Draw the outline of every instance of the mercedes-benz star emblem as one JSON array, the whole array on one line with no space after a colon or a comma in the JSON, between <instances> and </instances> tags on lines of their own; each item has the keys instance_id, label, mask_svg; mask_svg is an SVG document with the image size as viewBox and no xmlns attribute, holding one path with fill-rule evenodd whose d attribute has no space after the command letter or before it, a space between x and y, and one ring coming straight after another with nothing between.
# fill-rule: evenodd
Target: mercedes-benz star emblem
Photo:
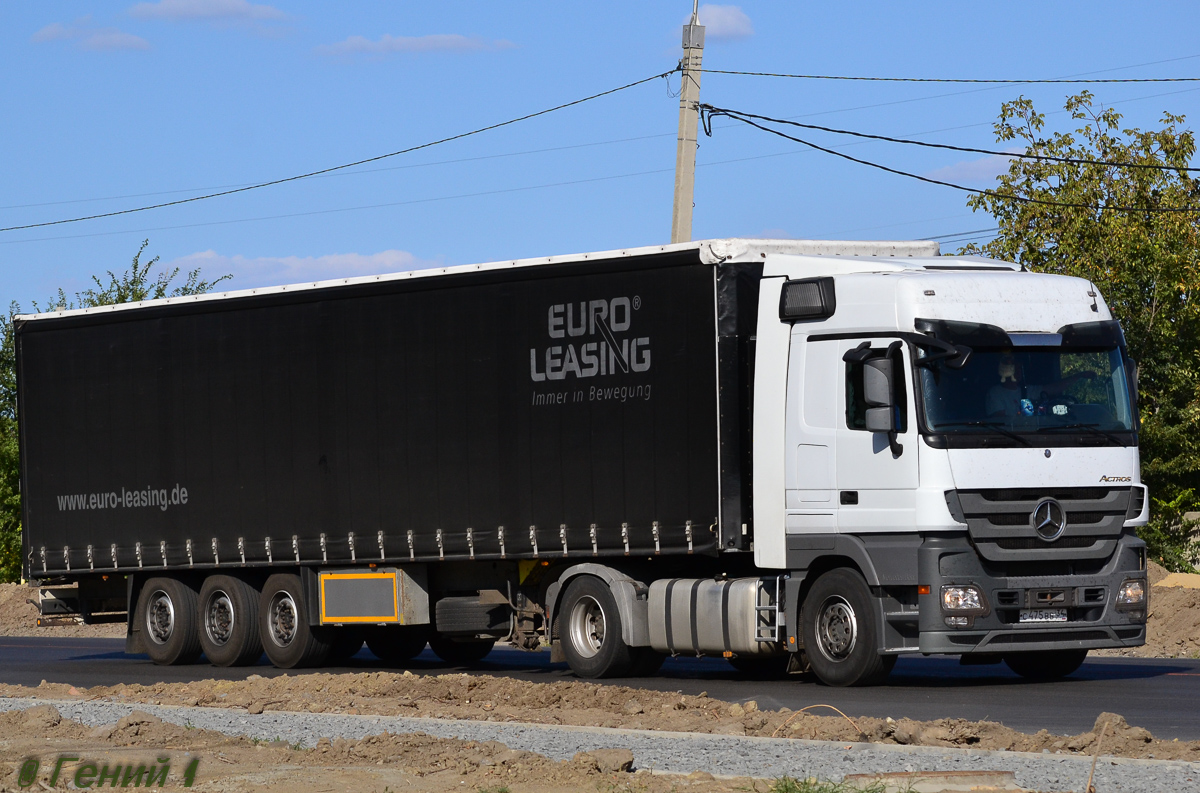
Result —
<instances>
[{"instance_id":1,"label":"mercedes-benz star emblem","mask_svg":"<svg viewBox=\"0 0 1200 793\"><path fill-rule=\"evenodd\" d=\"M1031 522L1034 529L1042 539L1051 543L1061 537L1067 526L1066 515L1060 503L1053 499L1045 499L1037 504L1031 516Z\"/></svg>"}]
</instances>

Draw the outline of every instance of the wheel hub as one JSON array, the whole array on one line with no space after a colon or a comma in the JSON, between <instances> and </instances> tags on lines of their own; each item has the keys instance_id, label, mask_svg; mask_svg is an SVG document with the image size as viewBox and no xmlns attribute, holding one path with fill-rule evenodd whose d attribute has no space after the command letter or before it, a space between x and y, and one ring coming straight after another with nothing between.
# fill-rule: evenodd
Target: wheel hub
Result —
<instances>
[{"instance_id":1,"label":"wheel hub","mask_svg":"<svg viewBox=\"0 0 1200 793\"><path fill-rule=\"evenodd\" d=\"M603 647L605 635L605 616L599 601L589 596L585 596L578 601L572 609L569 620L569 631L572 643L577 651L584 657L591 658L598 654Z\"/></svg>"},{"instance_id":2,"label":"wheel hub","mask_svg":"<svg viewBox=\"0 0 1200 793\"><path fill-rule=\"evenodd\" d=\"M221 646L227 643L232 637L235 626L235 613L230 596L225 591L216 591L210 597L207 609L205 611L205 629L208 637L214 645Z\"/></svg>"},{"instance_id":3,"label":"wheel hub","mask_svg":"<svg viewBox=\"0 0 1200 793\"><path fill-rule=\"evenodd\" d=\"M825 657L832 661L838 662L846 660L854 649L857 638L857 625L855 612L848 602L840 596L834 596L827 599L822 605L818 614L817 625L817 637L819 649Z\"/></svg>"},{"instance_id":4,"label":"wheel hub","mask_svg":"<svg viewBox=\"0 0 1200 793\"><path fill-rule=\"evenodd\" d=\"M175 618L173 604L168 594L161 590L156 590L149 598L146 613L146 624L147 634L154 643L161 645L169 641L173 633Z\"/></svg>"},{"instance_id":5,"label":"wheel hub","mask_svg":"<svg viewBox=\"0 0 1200 793\"><path fill-rule=\"evenodd\" d=\"M277 592L271 600L268 617L270 638L278 647L288 647L295 638L298 625L298 610L292 596L286 592Z\"/></svg>"}]
</instances>

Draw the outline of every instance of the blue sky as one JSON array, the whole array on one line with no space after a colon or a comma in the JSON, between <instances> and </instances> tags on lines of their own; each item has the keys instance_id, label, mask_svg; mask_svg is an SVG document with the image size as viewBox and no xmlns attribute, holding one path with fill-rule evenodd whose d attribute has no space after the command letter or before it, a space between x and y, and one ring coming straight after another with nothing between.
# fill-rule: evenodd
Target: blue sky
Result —
<instances>
[{"instance_id":1,"label":"blue sky","mask_svg":"<svg viewBox=\"0 0 1200 793\"><path fill-rule=\"evenodd\" d=\"M278 178L393 151L551 106L671 69L679 58L680 27L691 6L686 0L590 3L251 2L247 0L115 1L0 4L0 226L47 221L190 196L208 189ZM83 289L91 274L125 268L144 237L165 263L233 277L230 287L247 287L398 270L668 242L672 198L677 76L504 129L332 175L229 197L115 218L0 234L0 302L44 300L57 288ZM981 78L1176 77L1200 75L1200 43L1179 32L1200 29L1200 3L1174 2L843 3L747 2L702 6L707 31L706 68L835 74ZM912 239L989 228L991 218L968 211L964 194L864 168L725 121L699 148L694 237L781 236L801 238ZM993 147L991 128L1001 102L1024 93L1046 112L1060 110L1069 87L843 83L704 75L702 99L717 105L864 131L972 146ZM998 164L981 157L861 142L843 150L899 168L979 186L988 185ZM1097 99L1122 111L1130 125L1152 126L1165 110L1197 118L1200 83L1095 85ZM1051 130L1071 123L1061 112L1048 118Z\"/></svg>"}]
</instances>

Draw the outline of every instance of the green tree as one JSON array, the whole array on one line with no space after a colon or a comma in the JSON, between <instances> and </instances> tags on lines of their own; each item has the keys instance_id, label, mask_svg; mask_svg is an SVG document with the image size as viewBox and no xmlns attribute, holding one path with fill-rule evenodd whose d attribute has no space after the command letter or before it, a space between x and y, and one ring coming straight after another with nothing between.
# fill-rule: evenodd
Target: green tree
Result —
<instances>
[{"instance_id":1,"label":"green tree","mask_svg":"<svg viewBox=\"0 0 1200 793\"><path fill-rule=\"evenodd\" d=\"M13 302L7 316L0 317L0 581L16 581L21 576L21 527L20 478L18 448L18 414L13 317L20 312L19 306ZM224 275L211 282L201 279L199 269L189 271L182 285L172 286L181 273L179 268L152 276L150 271L160 261L158 256L144 263L140 260L150 242L145 240L133 258L130 269L119 276L107 270L108 283L93 275L94 287L75 294L75 301L69 301L64 290L59 289L55 298L45 307L34 304L35 309L46 311L95 306L207 293L232 275Z\"/></svg>"},{"instance_id":2,"label":"green tree","mask_svg":"<svg viewBox=\"0 0 1200 793\"><path fill-rule=\"evenodd\" d=\"M970 197L968 206L994 215L999 227L998 237L981 248L973 245L963 250L1021 263L1032 270L1087 278L1097 285L1124 330L1131 355L1139 363L1140 447L1144 481L1151 487L1153 522L1140 532L1150 545L1152 555L1171 569L1188 569L1196 548L1189 538L1195 526L1182 521L1183 513L1200 507L1200 211L1200 182L1186 170L1196 150L1196 140L1182 116L1163 114L1160 129L1121 128L1121 115L1113 108L1095 108L1090 92L1067 98L1065 108L1081 126L1070 132L1045 133L1045 118L1026 97L1004 104L994 130L999 141L1023 143L1025 154L1067 158L1077 162L1014 158L991 192Z\"/></svg>"}]
</instances>

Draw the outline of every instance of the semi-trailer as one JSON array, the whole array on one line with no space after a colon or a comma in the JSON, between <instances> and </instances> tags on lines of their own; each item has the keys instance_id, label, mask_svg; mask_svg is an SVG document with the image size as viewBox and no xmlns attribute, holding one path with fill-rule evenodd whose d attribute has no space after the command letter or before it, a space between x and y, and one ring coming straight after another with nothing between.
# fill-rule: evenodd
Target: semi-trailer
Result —
<instances>
[{"instance_id":1,"label":"semi-trailer","mask_svg":"<svg viewBox=\"0 0 1200 793\"><path fill-rule=\"evenodd\" d=\"M809 670L829 685L883 681L900 653L954 654L967 663L1005 663L1022 675L1053 678L1074 672L1090 649L1144 644L1148 593L1145 544L1135 535L1149 514L1139 470L1135 364L1096 284L975 256L941 256L936 243L727 239L415 271L16 317L25 575L43 586L43 612L127 621L127 650L163 663L249 664L265 653L276 667L317 666L367 647L386 662L404 664L427 646L451 663L476 663L499 641L532 651L546 647L582 678L653 673L665 655L724 656L739 670Z\"/></svg>"}]
</instances>

